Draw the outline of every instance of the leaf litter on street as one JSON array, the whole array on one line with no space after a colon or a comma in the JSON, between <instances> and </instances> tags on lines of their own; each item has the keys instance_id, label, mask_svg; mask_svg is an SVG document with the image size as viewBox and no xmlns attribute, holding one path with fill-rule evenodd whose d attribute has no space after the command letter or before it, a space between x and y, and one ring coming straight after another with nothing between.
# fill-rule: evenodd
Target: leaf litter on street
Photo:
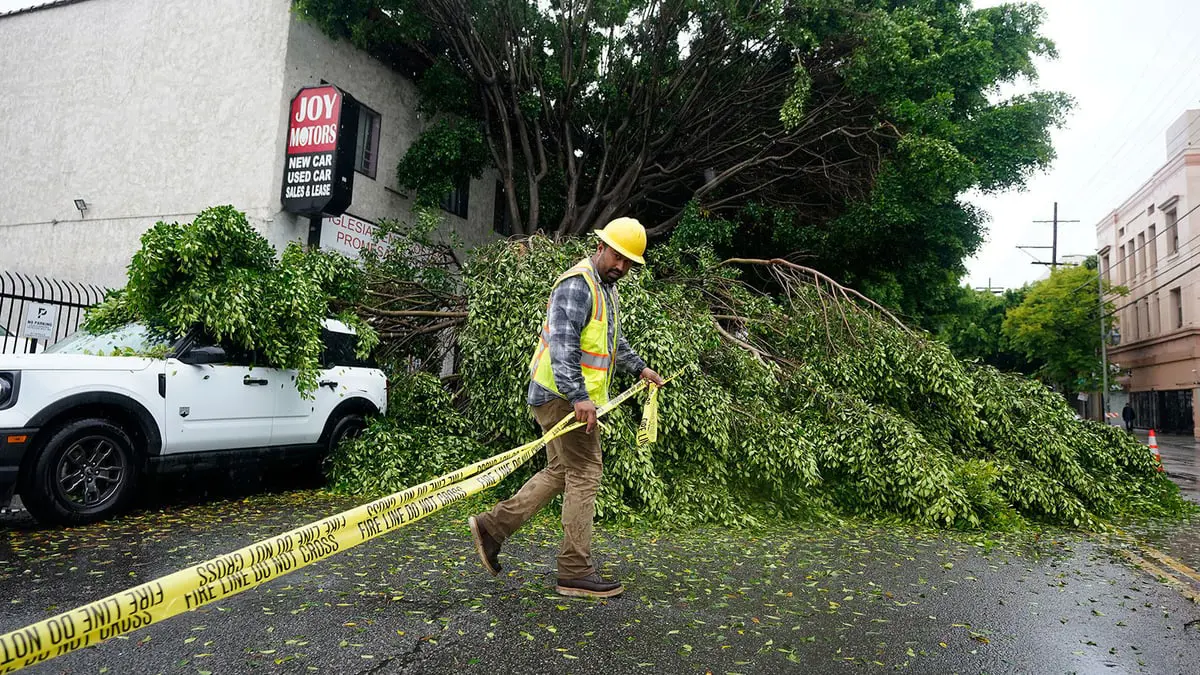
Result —
<instances>
[{"instance_id":1,"label":"leaf litter on street","mask_svg":"<svg viewBox=\"0 0 1200 675\"><path fill-rule=\"evenodd\" d=\"M563 672L635 670L750 672L822 664L831 669L862 666L925 670L1005 670L1031 654L1076 668L1111 663L1136 672L1152 659L1155 640L1172 640L1197 613L1150 579L1115 564L1111 553L1082 534L1048 530L978 535L868 522L790 523L735 531L716 526L674 530L638 524L598 525L594 551L601 573L624 581L625 596L606 600L563 598L552 592L560 531L554 511L545 511L505 543L500 578L483 573L464 526L466 515L486 508L486 495L394 533L210 606L125 636L138 648L125 653L107 644L55 660L66 668L76 658L121 670L135 670L143 657L201 660L213 672L270 666L361 671L367 661L391 670L492 669L554 659ZM321 491L301 490L144 510L102 524L57 531L18 527L0 530L0 584L17 590L0 629L8 630L127 587L128 569L151 579L352 505L348 498ZM1066 633L1046 635L1046 619ZM1177 630L1142 633L1177 623Z\"/></svg>"}]
</instances>

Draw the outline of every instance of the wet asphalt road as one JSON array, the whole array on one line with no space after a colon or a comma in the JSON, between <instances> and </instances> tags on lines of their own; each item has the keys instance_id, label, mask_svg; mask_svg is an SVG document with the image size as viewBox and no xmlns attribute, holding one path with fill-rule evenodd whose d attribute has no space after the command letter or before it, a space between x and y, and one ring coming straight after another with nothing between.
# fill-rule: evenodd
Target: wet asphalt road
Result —
<instances>
[{"instance_id":1,"label":"wet asphalt road","mask_svg":"<svg viewBox=\"0 0 1200 675\"><path fill-rule=\"evenodd\" d=\"M540 518L506 545L499 579L484 574L467 539L465 507L449 511L233 597L28 669L32 673L414 672L575 673L832 672L895 669L921 673L1196 672L1200 657L1200 610L1176 586L1164 584L1119 556L1120 540L1072 534L996 538L863 525L729 531L711 527L679 533L599 528L596 549L604 573L621 577L629 591L609 602L560 598L552 590L559 531L550 517ZM169 498L111 522L70 530L39 529L20 517L0 520L0 633L16 628L351 506L351 500L308 489L179 501ZM1196 540L1197 527L1189 526L1137 534L1164 547Z\"/></svg>"},{"instance_id":2,"label":"wet asphalt road","mask_svg":"<svg viewBox=\"0 0 1200 675\"><path fill-rule=\"evenodd\" d=\"M1179 485L1182 492L1193 501L1200 501L1200 440L1190 436L1181 436L1156 434L1156 440L1163 463L1171 478ZM1136 434L1142 442L1148 444L1148 432L1137 429Z\"/></svg>"}]
</instances>

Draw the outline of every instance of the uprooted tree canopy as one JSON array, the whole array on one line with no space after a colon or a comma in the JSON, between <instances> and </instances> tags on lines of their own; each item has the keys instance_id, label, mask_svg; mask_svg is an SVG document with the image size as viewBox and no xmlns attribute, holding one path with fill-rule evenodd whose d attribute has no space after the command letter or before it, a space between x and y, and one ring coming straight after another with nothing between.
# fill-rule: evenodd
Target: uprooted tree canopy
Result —
<instances>
[{"instance_id":1,"label":"uprooted tree canopy","mask_svg":"<svg viewBox=\"0 0 1200 675\"><path fill-rule=\"evenodd\" d=\"M101 304L89 312L83 327L90 332L101 332L135 320L162 334L177 338L198 325L216 342L262 353L268 365L297 371L297 386L305 394L316 390L322 347L320 328L334 298L343 304L360 298L364 287L362 271L340 254L303 249L298 243L290 243L278 259L272 245L246 221L245 214L228 205L205 209L189 224L159 222L141 236L141 246L129 264L127 286L109 294ZM360 329L362 350L373 348L376 333L349 311L337 317Z\"/></svg>"},{"instance_id":2,"label":"uprooted tree canopy","mask_svg":"<svg viewBox=\"0 0 1200 675\"><path fill-rule=\"evenodd\" d=\"M898 517L940 526L998 529L1033 520L1090 528L1123 514L1170 514L1185 508L1173 483L1162 475L1147 449L1127 433L1106 425L1077 419L1062 397L1035 381L955 359L943 343L908 328L873 303L816 272L783 260L719 259L707 248L682 246L699 220L685 223L670 245L651 250L651 263L620 282L623 329L634 347L662 374L683 373L662 393L659 443L645 448L635 444L637 410L619 409L605 422L605 479L597 502L602 517L646 516L656 520L737 522L757 516L839 512ZM390 332L417 337L455 325L459 368L448 390L431 372L414 372L394 383L392 414L334 457L331 476L337 489L369 493L388 492L536 437L525 400L529 359L554 277L594 249L579 240L559 243L537 236L478 249L465 265L459 299L419 292L422 265L369 261L376 298L387 298L388 307L359 306L359 310L390 323ZM422 362L441 365L446 342L425 342ZM752 275L765 275L781 293L767 297L745 282ZM620 390L634 382L630 375L613 383ZM405 301L424 310L403 311Z\"/></svg>"},{"instance_id":3,"label":"uprooted tree canopy","mask_svg":"<svg viewBox=\"0 0 1200 675\"><path fill-rule=\"evenodd\" d=\"M296 11L334 37L350 39L417 83L422 113L432 119L396 167L396 181L419 199L434 203L460 181L493 166L504 189L498 196L512 232L576 235L604 225L613 216L636 215L658 236L670 232L693 207L718 215L735 226L737 236L723 243L725 255L794 255L917 319L944 309L969 256L982 244L985 215L962 198L967 192L1012 190L1054 159L1049 131L1062 123L1071 102L1063 94L1035 90L1037 60L1055 56L1054 44L1042 34L1042 11L1036 4L1010 3L976 9L969 0L785 0L781 1L653 0L534 2L530 0L295 0Z\"/></svg>"},{"instance_id":4,"label":"uprooted tree canopy","mask_svg":"<svg viewBox=\"0 0 1200 675\"><path fill-rule=\"evenodd\" d=\"M680 375L661 396L659 441L649 447L636 445L636 409L617 409L605 422L606 471L597 506L603 518L642 516L667 522L742 522L760 516L845 512L964 528L1001 528L1033 520L1090 528L1126 513L1170 515L1186 509L1176 487L1157 468L1147 449L1119 428L1076 420L1062 398L1033 380L956 360L944 344L908 328L867 300L814 271L782 260L717 259L707 247L686 245L706 223L688 219L668 245L651 249L651 263L621 282L622 326L632 345L661 373ZM319 366L319 320L334 312L380 339L379 352L393 366L390 412L332 458L330 479L338 490L376 494L397 490L537 436L524 400L530 355L553 279L595 245L578 239L559 244L541 236L476 249L457 276L448 247L428 243L429 219L409 237L384 226L391 253L356 262L290 245L277 260L270 246L232 207L217 207L185 225L160 223L146 233L130 267L129 283L88 316L89 331L137 319L172 334L200 324L213 335L264 353L270 365L299 369L298 386L312 388ZM749 275L767 275L779 294L768 297L746 283ZM439 379L446 363L456 363L457 373ZM634 381L622 375L613 386L622 389Z\"/></svg>"}]
</instances>

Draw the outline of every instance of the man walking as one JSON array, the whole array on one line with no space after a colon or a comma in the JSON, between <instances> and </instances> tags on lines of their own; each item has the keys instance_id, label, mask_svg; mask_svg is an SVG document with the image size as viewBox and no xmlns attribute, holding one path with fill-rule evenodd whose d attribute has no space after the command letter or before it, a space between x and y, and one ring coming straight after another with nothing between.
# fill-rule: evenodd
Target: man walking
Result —
<instances>
[{"instance_id":1,"label":"man walking","mask_svg":"<svg viewBox=\"0 0 1200 675\"><path fill-rule=\"evenodd\" d=\"M1127 431L1131 433L1133 432L1133 423L1135 419L1135 412L1130 403L1126 402L1122 412L1122 415Z\"/></svg>"},{"instance_id":2,"label":"man walking","mask_svg":"<svg viewBox=\"0 0 1200 675\"><path fill-rule=\"evenodd\" d=\"M558 575L556 591L566 596L613 597L625 590L619 582L600 578L591 559L591 545L596 494L602 475L602 455L597 422L596 406L606 404L614 365L661 386L664 380L634 352L620 332L618 295L614 284L636 263L642 265L647 236L642 225L634 218L618 218L596 232L601 240L595 253L559 276L551 292L545 323L530 363L531 378L526 398L542 431L548 431L569 413L586 425L548 442L546 467L528 480L513 497L496 504L491 511L468 518L475 547L485 568L494 576L501 571L498 556L503 541L560 493L564 494L562 509L563 539L557 561Z\"/></svg>"}]
</instances>

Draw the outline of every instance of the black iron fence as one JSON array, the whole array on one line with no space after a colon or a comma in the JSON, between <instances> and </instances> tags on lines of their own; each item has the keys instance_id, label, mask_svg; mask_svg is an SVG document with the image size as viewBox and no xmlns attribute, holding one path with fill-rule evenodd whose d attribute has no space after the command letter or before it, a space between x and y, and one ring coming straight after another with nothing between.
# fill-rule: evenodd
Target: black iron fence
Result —
<instances>
[{"instance_id":1,"label":"black iron fence","mask_svg":"<svg viewBox=\"0 0 1200 675\"><path fill-rule=\"evenodd\" d=\"M1161 433L1180 434L1192 434L1194 430L1193 413L1193 395L1191 389L1181 390L1134 392L1130 393L1130 401L1135 413L1134 427L1139 428L1152 428Z\"/></svg>"},{"instance_id":2,"label":"black iron fence","mask_svg":"<svg viewBox=\"0 0 1200 675\"><path fill-rule=\"evenodd\" d=\"M39 351L75 332L84 316L84 311L102 300L107 289L100 286L0 271L0 353L30 353Z\"/></svg>"}]
</instances>

